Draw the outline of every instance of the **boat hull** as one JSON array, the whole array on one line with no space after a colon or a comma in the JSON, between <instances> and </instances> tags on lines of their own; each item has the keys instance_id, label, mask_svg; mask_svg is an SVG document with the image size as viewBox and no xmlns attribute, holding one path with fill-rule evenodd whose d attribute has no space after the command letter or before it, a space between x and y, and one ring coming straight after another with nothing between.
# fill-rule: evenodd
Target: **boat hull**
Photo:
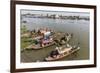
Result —
<instances>
[{"instance_id":1,"label":"boat hull","mask_svg":"<svg viewBox=\"0 0 100 73\"><path fill-rule=\"evenodd\" d=\"M59 60L72 54L80 49L80 47L77 47L77 48L73 50L68 53L68 52L63 53L65 54L61 54L57 56L54 58L53 58L49 56L46 58L45 57L45 61L54 61Z\"/></svg>"},{"instance_id":2,"label":"boat hull","mask_svg":"<svg viewBox=\"0 0 100 73\"><path fill-rule=\"evenodd\" d=\"M55 44L55 42L52 42L48 44L43 47L36 45L31 45L25 48L24 50L37 50L45 48L51 46Z\"/></svg>"}]
</instances>

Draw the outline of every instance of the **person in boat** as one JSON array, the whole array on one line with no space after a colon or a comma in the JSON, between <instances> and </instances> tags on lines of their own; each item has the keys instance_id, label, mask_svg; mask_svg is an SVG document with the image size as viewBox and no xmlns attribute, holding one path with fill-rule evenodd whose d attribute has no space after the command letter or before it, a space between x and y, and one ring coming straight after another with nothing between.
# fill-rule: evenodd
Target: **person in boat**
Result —
<instances>
[{"instance_id":1,"label":"person in boat","mask_svg":"<svg viewBox=\"0 0 100 73\"><path fill-rule=\"evenodd\" d=\"M43 38L41 38L40 41L40 46L43 47L44 47Z\"/></svg>"},{"instance_id":2,"label":"person in boat","mask_svg":"<svg viewBox=\"0 0 100 73\"><path fill-rule=\"evenodd\" d=\"M54 58L59 54L57 50L53 51L50 53L50 55L53 59Z\"/></svg>"},{"instance_id":3,"label":"person in boat","mask_svg":"<svg viewBox=\"0 0 100 73\"><path fill-rule=\"evenodd\" d=\"M51 50L50 56L53 58L57 57L57 55L59 55L58 47L56 47L56 49L52 51Z\"/></svg>"},{"instance_id":4,"label":"person in boat","mask_svg":"<svg viewBox=\"0 0 100 73\"><path fill-rule=\"evenodd\" d=\"M61 47L56 47L55 50L53 50L50 54L51 57L53 58L57 57L57 55L61 54Z\"/></svg>"}]
</instances>

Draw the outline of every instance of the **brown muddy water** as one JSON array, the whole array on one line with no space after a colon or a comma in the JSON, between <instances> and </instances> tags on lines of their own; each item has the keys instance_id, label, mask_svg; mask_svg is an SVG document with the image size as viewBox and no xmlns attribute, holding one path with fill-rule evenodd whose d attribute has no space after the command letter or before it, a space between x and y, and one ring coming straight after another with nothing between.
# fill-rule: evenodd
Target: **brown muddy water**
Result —
<instances>
[{"instance_id":1,"label":"brown muddy water","mask_svg":"<svg viewBox=\"0 0 100 73\"><path fill-rule=\"evenodd\" d=\"M80 45L80 50L73 54L67 57L61 59L62 61L73 60L84 60L89 59L89 27L90 21L88 20L73 20L57 19L41 18L24 18L22 19L27 21L28 22L23 24L25 25L26 25L29 30L35 29L38 28L42 27L40 28L46 27L51 29L52 30L63 32L73 33L74 35L70 42L71 45L75 45L79 42L80 43L79 47ZM21 62L36 62L38 60L43 61L44 58L48 56L51 51L57 46L54 45L52 46L38 50L33 50L27 51L27 50L21 53ZM24 23L20 23L22 24Z\"/></svg>"}]
</instances>

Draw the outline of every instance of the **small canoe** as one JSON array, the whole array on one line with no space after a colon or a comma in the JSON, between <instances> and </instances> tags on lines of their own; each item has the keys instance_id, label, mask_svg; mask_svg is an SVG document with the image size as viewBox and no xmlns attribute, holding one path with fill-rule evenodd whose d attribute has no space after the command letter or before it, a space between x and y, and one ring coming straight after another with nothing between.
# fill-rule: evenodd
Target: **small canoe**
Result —
<instances>
[{"instance_id":1,"label":"small canoe","mask_svg":"<svg viewBox=\"0 0 100 73\"><path fill-rule=\"evenodd\" d=\"M73 50L73 48L69 50L68 48L69 51L65 52L54 57L48 56L49 57L45 58L45 61L55 61L63 58L68 56L77 51L81 48L79 47L75 48Z\"/></svg>"}]
</instances>

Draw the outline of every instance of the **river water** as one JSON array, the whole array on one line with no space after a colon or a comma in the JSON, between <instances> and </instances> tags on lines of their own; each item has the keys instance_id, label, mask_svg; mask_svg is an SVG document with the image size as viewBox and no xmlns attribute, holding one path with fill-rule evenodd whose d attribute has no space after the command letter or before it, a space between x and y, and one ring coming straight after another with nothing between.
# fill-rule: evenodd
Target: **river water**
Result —
<instances>
[{"instance_id":1,"label":"river water","mask_svg":"<svg viewBox=\"0 0 100 73\"><path fill-rule=\"evenodd\" d=\"M75 20L59 19L43 18L30 18L26 17L26 18L21 19L28 22L23 24L25 25L26 25L29 30L33 30L33 29L46 27L51 29L52 30L64 32L73 33L74 35L70 42L71 45L75 45L79 42L80 43L79 47L80 45L80 50L77 52L69 56L62 59L61 60L84 60L89 59L89 27L90 21L88 20ZM45 57L49 56L48 55L51 51L52 50L55 48L55 45L42 49L38 50L27 51L23 51L25 52L21 53L21 62L36 62L34 61L39 60L42 61ZM22 24L24 23L20 23Z\"/></svg>"}]
</instances>

